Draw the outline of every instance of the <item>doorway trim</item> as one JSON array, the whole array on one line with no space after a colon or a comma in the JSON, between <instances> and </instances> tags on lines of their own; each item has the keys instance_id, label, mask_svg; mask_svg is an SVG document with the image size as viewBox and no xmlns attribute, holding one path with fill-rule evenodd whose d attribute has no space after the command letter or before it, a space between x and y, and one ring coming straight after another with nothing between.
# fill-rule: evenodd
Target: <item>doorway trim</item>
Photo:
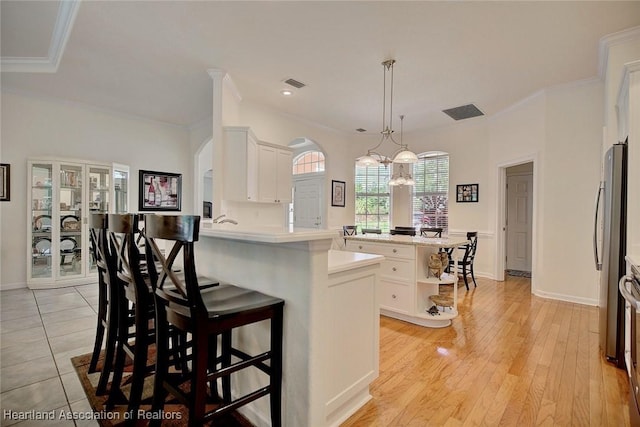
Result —
<instances>
[{"instance_id":1,"label":"doorway trim","mask_svg":"<svg viewBox=\"0 0 640 427\"><path fill-rule=\"evenodd\" d=\"M506 218L507 196L506 186L507 178L507 168L526 163L533 163L533 182L532 231L531 250L532 262L531 292L534 293L537 288L536 283L537 269L538 223L538 206L539 172L539 161L537 152L521 157L497 164L496 211L496 260L494 276L499 281L504 281L506 264L505 258L506 250Z\"/></svg>"}]
</instances>

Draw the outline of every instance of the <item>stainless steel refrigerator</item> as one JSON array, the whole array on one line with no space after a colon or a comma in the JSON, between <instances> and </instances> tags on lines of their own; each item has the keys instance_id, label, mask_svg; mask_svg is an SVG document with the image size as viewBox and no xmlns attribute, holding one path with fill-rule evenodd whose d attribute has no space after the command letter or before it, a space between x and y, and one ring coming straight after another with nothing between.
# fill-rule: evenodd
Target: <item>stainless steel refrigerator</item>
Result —
<instances>
[{"instance_id":1,"label":"stainless steel refrigerator","mask_svg":"<svg viewBox=\"0 0 640 427\"><path fill-rule=\"evenodd\" d=\"M626 233L626 201L627 179L627 142L613 145L606 153L604 161L604 180L600 186L596 200L596 208L594 232L594 249L596 268L601 271L600 280L599 311L599 324L600 346L606 358L620 367L624 368L624 303L618 289L618 282L625 273ZM602 244L601 251L598 250L598 241L601 234ZM602 215L602 222L599 221L599 215Z\"/></svg>"}]
</instances>

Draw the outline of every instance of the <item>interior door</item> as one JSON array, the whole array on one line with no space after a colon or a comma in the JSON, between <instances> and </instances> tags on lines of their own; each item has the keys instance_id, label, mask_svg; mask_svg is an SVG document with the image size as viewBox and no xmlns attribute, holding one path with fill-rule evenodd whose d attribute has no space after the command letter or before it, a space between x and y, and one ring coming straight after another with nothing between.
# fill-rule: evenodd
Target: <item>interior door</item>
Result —
<instances>
[{"instance_id":1,"label":"interior door","mask_svg":"<svg viewBox=\"0 0 640 427\"><path fill-rule=\"evenodd\" d=\"M321 228L323 224L322 218L323 194L322 190L324 178L322 177L299 180L294 181L294 201L293 205L294 213L294 226L302 228Z\"/></svg>"},{"instance_id":2,"label":"interior door","mask_svg":"<svg viewBox=\"0 0 640 427\"><path fill-rule=\"evenodd\" d=\"M532 173L525 175L513 175L507 177L507 258L506 269L531 272L532 223L532 211L533 193L532 189L533 177Z\"/></svg>"}]
</instances>

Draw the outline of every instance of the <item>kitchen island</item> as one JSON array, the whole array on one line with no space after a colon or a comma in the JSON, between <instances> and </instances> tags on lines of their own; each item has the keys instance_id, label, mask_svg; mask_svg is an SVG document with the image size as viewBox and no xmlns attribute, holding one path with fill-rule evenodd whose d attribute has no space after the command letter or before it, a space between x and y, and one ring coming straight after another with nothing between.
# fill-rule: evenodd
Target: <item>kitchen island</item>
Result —
<instances>
[{"instance_id":1,"label":"kitchen island","mask_svg":"<svg viewBox=\"0 0 640 427\"><path fill-rule=\"evenodd\" d=\"M382 256L330 250L332 241L339 233L331 230L289 229L262 227L245 228L232 225L204 225L200 232L200 240L196 244L196 261L199 274L212 276L224 281L284 299L283 378L282 412L284 426L337 426L370 399L369 385L378 376L379 344L379 316L378 283ZM268 321L234 331L234 340L248 352L264 351L269 345ZM263 397L239 410L256 426L269 425L269 400ZM239 372L235 377L232 393L239 394L264 382L266 377L260 372Z\"/></svg>"},{"instance_id":2,"label":"kitchen island","mask_svg":"<svg viewBox=\"0 0 640 427\"><path fill-rule=\"evenodd\" d=\"M458 280L456 272L458 271L457 260L461 256L459 246L469 243L465 238L428 238L415 236L379 234L345 236L346 250L350 251L377 254L385 256L381 269L380 292L380 310L381 314L423 326L438 328L451 325L451 321L458 315L457 306ZM454 270L448 275L435 277L427 266L430 254L446 248L453 248ZM450 285L454 284L451 297L444 294L442 285Z\"/></svg>"}]
</instances>

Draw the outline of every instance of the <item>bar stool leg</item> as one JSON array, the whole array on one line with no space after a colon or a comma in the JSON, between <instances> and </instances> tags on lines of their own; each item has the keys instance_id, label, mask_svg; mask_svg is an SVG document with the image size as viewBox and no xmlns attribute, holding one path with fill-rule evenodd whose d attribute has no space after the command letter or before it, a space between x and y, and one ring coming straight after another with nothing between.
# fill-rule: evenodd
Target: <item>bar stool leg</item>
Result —
<instances>
[{"instance_id":1,"label":"bar stool leg","mask_svg":"<svg viewBox=\"0 0 640 427\"><path fill-rule=\"evenodd\" d=\"M208 337L206 331L200 330L192 336L193 342L193 359L191 389L193 401L189 409L189 426L198 427L202 425L202 421L205 413L207 381L208 353Z\"/></svg>"},{"instance_id":2,"label":"bar stool leg","mask_svg":"<svg viewBox=\"0 0 640 427\"><path fill-rule=\"evenodd\" d=\"M109 377L113 369L114 360L117 341L118 327L118 312L117 305L114 301L115 296L113 291L109 290L109 307L107 332L106 339L106 346L105 357L103 362L103 366L96 390L96 395L105 395Z\"/></svg>"},{"instance_id":3,"label":"bar stool leg","mask_svg":"<svg viewBox=\"0 0 640 427\"><path fill-rule=\"evenodd\" d=\"M227 330L222 333L222 351L221 360L222 368L227 367L231 365L231 356L232 334L232 330ZM224 375L221 379L222 383L223 400L226 404L231 402L231 379L230 375Z\"/></svg>"},{"instance_id":4,"label":"bar stool leg","mask_svg":"<svg viewBox=\"0 0 640 427\"><path fill-rule=\"evenodd\" d=\"M99 292L98 296L99 306L95 343L88 371L90 373L96 372L98 362L101 351L103 341L105 337L105 324L107 317L107 303L106 286L102 282L99 286Z\"/></svg>"},{"instance_id":5,"label":"bar stool leg","mask_svg":"<svg viewBox=\"0 0 640 427\"><path fill-rule=\"evenodd\" d=\"M151 412L158 415L164 408L165 401L168 393L164 386L164 382L168 372L168 352L169 340L167 332L167 323L166 314L162 306L160 301L156 300L156 358L153 394ZM160 426L161 422L160 417L155 417L149 422L149 427Z\"/></svg>"},{"instance_id":6,"label":"bar stool leg","mask_svg":"<svg viewBox=\"0 0 640 427\"><path fill-rule=\"evenodd\" d=\"M282 358L283 352L282 348L283 342L283 307L279 306L275 310L273 318L271 320L271 362L270 385L271 390L270 395L270 407L272 427L280 427L282 423L281 404L282 382Z\"/></svg>"}]
</instances>

